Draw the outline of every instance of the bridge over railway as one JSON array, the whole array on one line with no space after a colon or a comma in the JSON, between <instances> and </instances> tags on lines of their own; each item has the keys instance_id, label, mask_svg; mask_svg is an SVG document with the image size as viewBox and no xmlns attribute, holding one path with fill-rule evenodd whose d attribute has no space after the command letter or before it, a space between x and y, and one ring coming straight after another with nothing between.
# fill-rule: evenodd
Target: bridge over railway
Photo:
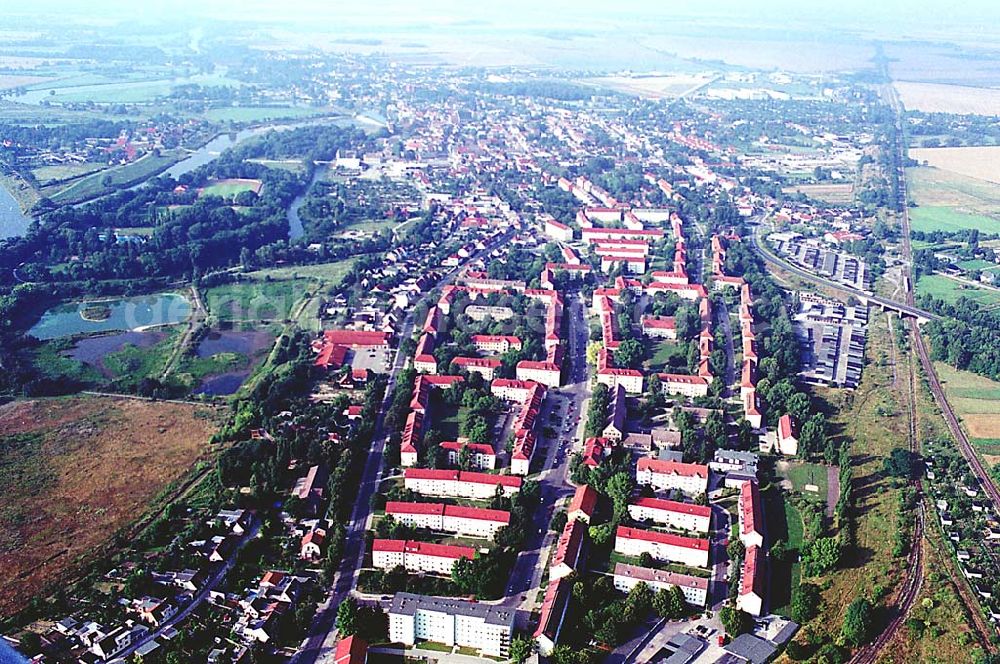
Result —
<instances>
[{"instance_id":1,"label":"bridge over railway","mask_svg":"<svg viewBox=\"0 0 1000 664\"><path fill-rule=\"evenodd\" d=\"M833 281L799 267L783 259L774 253L764 242L760 236L761 226L756 227L751 237L753 247L767 262L785 271L808 280L822 285L832 290L849 295L870 306L875 306L885 311L894 311L903 317L915 319L918 324L922 324L931 320L940 320L941 316L921 309L913 305L887 298Z\"/></svg>"}]
</instances>

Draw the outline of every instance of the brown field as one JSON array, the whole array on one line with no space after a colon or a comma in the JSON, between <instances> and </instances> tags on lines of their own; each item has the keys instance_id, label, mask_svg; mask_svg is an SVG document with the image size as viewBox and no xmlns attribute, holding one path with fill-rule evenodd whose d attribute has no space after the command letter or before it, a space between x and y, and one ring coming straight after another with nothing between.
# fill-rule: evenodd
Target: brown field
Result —
<instances>
[{"instance_id":1,"label":"brown field","mask_svg":"<svg viewBox=\"0 0 1000 664\"><path fill-rule=\"evenodd\" d=\"M29 599L43 594L57 583L65 583L102 552L102 548L120 529L137 520L164 489L192 468L195 462L208 456L207 441L215 429L213 411L207 407L93 396L11 402L0 408L0 482L6 494L0 504L0 567L5 573L0 588L0 616L9 615Z\"/></svg>"},{"instance_id":2,"label":"brown field","mask_svg":"<svg viewBox=\"0 0 1000 664\"><path fill-rule=\"evenodd\" d=\"M917 205L930 207L937 206L961 207L980 213L1000 212L1000 186L987 181L966 176L951 171L929 167L916 167L906 169L910 195Z\"/></svg>"},{"instance_id":3,"label":"brown field","mask_svg":"<svg viewBox=\"0 0 1000 664\"><path fill-rule=\"evenodd\" d=\"M784 188L783 192L787 194L791 194L800 192L810 197L831 203L848 203L853 201L853 184L813 184L811 185L798 185Z\"/></svg>"},{"instance_id":4,"label":"brown field","mask_svg":"<svg viewBox=\"0 0 1000 664\"><path fill-rule=\"evenodd\" d=\"M991 115L1000 115L1000 90L996 89L954 85L898 81L894 84L906 109L934 112Z\"/></svg>"},{"instance_id":5,"label":"brown field","mask_svg":"<svg viewBox=\"0 0 1000 664\"><path fill-rule=\"evenodd\" d=\"M1000 184L1000 146L980 146L974 147L910 148L909 154L912 158L922 162L926 161L931 166L958 174L977 179Z\"/></svg>"},{"instance_id":6,"label":"brown field","mask_svg":"<svg viewBox=\"0 0 1000 664\"><path fill-rule=\"evenodd\" d=\"M1000 416L993 414L964 414L961 418L971 438L996 439L1000 439Z\"/></svg>"}]
</instances>

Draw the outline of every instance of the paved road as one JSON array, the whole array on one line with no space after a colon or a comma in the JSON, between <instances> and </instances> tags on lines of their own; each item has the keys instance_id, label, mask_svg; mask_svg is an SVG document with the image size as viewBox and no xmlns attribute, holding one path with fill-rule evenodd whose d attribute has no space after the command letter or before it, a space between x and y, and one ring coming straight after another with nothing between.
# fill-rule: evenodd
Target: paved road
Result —
<instances>
[{"instance_id":1,"label":"paved road","mask_svg":"<svg viewBox=\"0 0 1000 664\"><path fill-rule=\"evenodd\" d=\"M109 660L112 664L126 661L139 648L162 634L165 630L178 624L187 618L209 595L218 585L234 565L238 554L245 544L256 536L260 529L260 522L255 518L253 527L244 535L223 565L217 570L194 596L191 602L173 616L162 623L159 627L117 654L113 659Z\"/></svg>"},{"instance_id":2,"label":"paved road","mask_svg":"<svg viewBox=\"0 0 1000 664\"><path fill-rule=\"evenodd\" d=\"M385 394L376 419L373 439L363 472L351 518L346 527L344 556L327 597L319 606L308 635L292 660L297 664L311 664L318 661L329 661L336 647L337 637L335 628L336 614L338 606L356 586L365 553L364 536L372 517L371 500L382 480L384 453L390 433L384 430L384 416L391 402L399 372L407 365L408 357L397 350L390 372ZM463 269L484 254L488 253L507 240L507 233L496 240L439 281L438 286L443 286L453 283ZM398 338L407 340L412 335L415 323L412 308L404 321Z\"/></svg>"},{"instance_id":3,"label":"paved road","mask_svg":"<svg viewBox=\"0 0 1000 664\"><path fill-rule=\"evenodd\" d=\"M534 608L542 578L546 571L547 553L558 537L558 533L549 533L548 525L557 506L573 494L576 489L568 482L569 460L574 450L582 448L582 438L584 405L590 394L589 375L586 360L586 347L590 332L585 317L585 308L582 296L577 295L570 297L567 308L569 317L569 366L564 375L566 384L557 391L550 390L546 399L540 421L548 424L550 413L557 415L556 437L546 441L546 456L542 465L543 471L536 477L540 484L541 503L534 513L528 539L514 566L506 591L505 605L518 607L522 612L519 616L519 625L524 626L524 618Z\"/></svg>"}]
</instances>

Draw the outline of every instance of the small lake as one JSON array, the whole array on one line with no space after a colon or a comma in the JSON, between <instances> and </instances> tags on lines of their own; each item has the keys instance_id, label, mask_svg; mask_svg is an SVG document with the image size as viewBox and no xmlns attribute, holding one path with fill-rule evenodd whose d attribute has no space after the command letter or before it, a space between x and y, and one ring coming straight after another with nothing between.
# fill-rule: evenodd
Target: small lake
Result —
<instances>
[{"instance_id":1,"label":"small lake","mask_svg":"<svg viewBox=\"0 0 1000 664\"><path fill-rule=\"evenodd\" d=\"M31 222L30 218L23 214L20 206L14 197L4 186L0 185L0 239L11 237L23 236Z\"/></svg>"},{"instance_id":2,"label":"small lake","mask_svg":"<svg viewBox=\"0 0 1000 664\"><path fill-rule=\"evenodd\" d=\"M204 379L200 386L194 390L193 394L203 394L211 396L223 396L230 395L236 392L250 375L250 369L245 370L236 371L219 374Z\"/></svg>"},{"instance_id":3,"label":"small lake","mask_svg":"<svg viewBox=\"0 0 1000 664\"><path fill-rule=\"evenodd\" d=\"M140 348L149 348L168 337L166 332L152 330L143 332L135 331L130 331L90 337L80 338L72 348L61 354L66 357L93 366L104 375L110 377L110 373L104 365L104 358L111 354L121 350L128 344Z\"/></svg>"},{"instance_id":4,"label":"small lake","mask_svg":"<svg viewBox=\"0 0 1000 664\"><path fill-rule=\"evenodd\" d=\"M196 350L197 357L207 358L220 353L235 353L251 357L261 351L270 348L274 342L274 334L263 330L240 331L236 330L227 330L219 332L212 332L201 341Z\"/></svg>"},{"instance_id":5,"label":"small lake","mask_svg":"<svg viewBox=\"0 0 1000 664\"><path fill-rule=\"evenodd\" d=\"M41 340L48 340L82 334L110 331L133 331L152 326L180 323L188 319L191 314L191 304L187 298L179 294L167 293L158 295L98 301L87 301L57 306L45 312L37 323L29 330L29 334ZM95 306L106 308L99 320L84 317L84 311Z\"/></svg>"}]
</instances>

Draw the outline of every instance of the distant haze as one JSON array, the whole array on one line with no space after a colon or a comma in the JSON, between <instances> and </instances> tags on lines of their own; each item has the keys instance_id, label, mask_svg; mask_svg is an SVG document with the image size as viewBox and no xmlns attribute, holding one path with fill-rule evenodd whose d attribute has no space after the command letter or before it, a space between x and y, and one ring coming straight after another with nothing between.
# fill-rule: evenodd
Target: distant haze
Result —
<instances>
[{"instance_id":1,"label":"distant haze","mask_svg":"<svg viewBox=\"0 0 1000 664\"><path fill-rule=\"evenodd\" d=\"M581 1L553 0L509 0L497 3L480 3L467 0L369 0L358 2L339 0L291 0L279 3L268 0L93 0L83 3L73 0L39 0L6 9L5 14L102 16L128 20L159 17L173 19L202 18L292 23L308 21L313 29L365 29L413 26L444 26L479 21L496 28L568 29L645 26L655 32L671 20L684 19L745 26L762 25L827 28L857 31L887 38L939 35L953 30L957 39L977 35L996 41L1000 16L1000 4L991 0L944 1L940 0L846 0L824 3L795 0L769 0L762 2L731 0L680 1L658 0Z\"/></svg>"}]
</instances>

